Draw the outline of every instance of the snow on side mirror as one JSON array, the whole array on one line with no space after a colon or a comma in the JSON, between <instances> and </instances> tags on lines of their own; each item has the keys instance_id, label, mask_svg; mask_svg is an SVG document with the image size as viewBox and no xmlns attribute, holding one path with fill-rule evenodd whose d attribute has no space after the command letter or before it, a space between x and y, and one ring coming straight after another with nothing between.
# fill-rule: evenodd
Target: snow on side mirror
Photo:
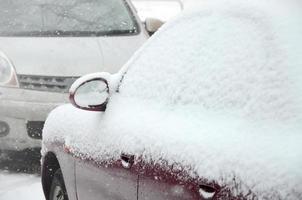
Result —
<instances>
[{"instance_id":1,"label":"snow on side mirror","mask_svg":"<svg viewBox=\"0 0 302 200\"><path fill-rule=\"evenodd\" d=\"M145 24L146 29L151 36L153 34L165 23L161 21L161 20L153 18L146 18L145 23Z\"/></svg>"},{"instance_id":2,"label":"snow on side mirror","mask_svg":"<svg viewBox=\"0 0 302 200\"><path fill-rule=\"evenodd\" d=\"M105 78L100 76L97 74L90 74L92 75L87 75L80 78L71 86L69 93L69 98L71 103L76 107L84 110L93 111L105 111L109 97L109 89L108 82Z\"/></svg>"}]
</instances>

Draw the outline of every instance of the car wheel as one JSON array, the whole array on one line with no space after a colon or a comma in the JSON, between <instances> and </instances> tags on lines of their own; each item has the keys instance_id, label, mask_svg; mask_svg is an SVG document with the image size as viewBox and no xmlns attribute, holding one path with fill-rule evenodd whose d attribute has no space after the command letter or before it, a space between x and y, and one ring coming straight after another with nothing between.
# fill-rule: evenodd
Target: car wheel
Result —
<instances>
[{"instance_id":1,"label":"car wheel","mask_svg":"<svg viewBox=\"0 0 302 200\"><path fill-rule=\"evenodd\" d=\"M64 182L63 176L61 170L62 169L58 169L55 173L52 182L49 196L49 200L68 200L68 197L66 189Z\"/></svg>"}]
</instances>

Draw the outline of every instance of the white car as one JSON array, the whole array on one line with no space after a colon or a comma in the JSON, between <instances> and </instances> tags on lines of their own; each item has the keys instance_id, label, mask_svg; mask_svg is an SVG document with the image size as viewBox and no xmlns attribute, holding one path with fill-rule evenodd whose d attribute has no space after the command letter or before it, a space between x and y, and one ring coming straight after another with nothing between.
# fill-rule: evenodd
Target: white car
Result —
<instances>
[{"instance_id":1,"label":"white car","mask_svg":"<svg viewBox=\"0 0 302 200\"><path fill-rule=\"evenodd\" d=\"M13 0L13 1L0 1L0 83L0 150L19 150L41 146L41 134L43 125L48 113L58 105L68 101L68 89L75 79L85 74L100 71L115 73L142 44L148 39L149 35L140 21L132 5L129 0L69 1L61 1L57 0L43 1L37 0L31 1Z\"/></svg>"}]
</instances>

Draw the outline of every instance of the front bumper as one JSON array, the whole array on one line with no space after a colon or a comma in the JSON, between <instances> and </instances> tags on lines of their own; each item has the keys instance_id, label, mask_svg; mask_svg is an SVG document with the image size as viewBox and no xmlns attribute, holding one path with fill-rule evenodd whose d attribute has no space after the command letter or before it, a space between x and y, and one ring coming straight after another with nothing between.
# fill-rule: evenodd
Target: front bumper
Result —
<instances>
[{"instance_id":1,"label":"front bumper","mask_svg":"<svg viewBox=\"0 0 302 200\"><path fill-rule=\"evenodd\" d=\"M33 130L27 126L30 124L43 124L51 110L60 105L68 102L68 93L60 93L44 92L32 90L28 90L17 88L10 88L0 87L0 120L8 125L10 131L6 134L0 135L0 150L22 150L28 148L32 148L41 147L41 140L33 138L31 134Z\"/></svg>"}]
</instances>

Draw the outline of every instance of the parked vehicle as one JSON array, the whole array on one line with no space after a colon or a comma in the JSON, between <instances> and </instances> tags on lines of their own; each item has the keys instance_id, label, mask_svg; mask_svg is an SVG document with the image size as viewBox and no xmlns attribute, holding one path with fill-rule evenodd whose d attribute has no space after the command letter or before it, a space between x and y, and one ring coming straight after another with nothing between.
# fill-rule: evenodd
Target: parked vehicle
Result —
<instances>
[{"instance_id":1,"label":"parked vehicle","mask_svg":"<svg viewBox=\"0 0 302 200\"><path fill-rule=\"evenodd\" d=\"M46 199L109 200L202 200L206 199L233 200L262 199L298 200L302 198L302 153L301 149L302 133L302 79L301 56L302 48L301 12L296 12L287 2L235 1L222 5L214 1L210 1L200 8L182 15L173 21L166 23L131 59L119 72L113 75L106 73L97 73L84 76L76 81L70 89L70 101L76 108L69 105L61 106L52 111L47 120L43 132L42 183Z\"/></svg>"},{"instance_id":2,"label":"parked vehicle","mask_svg":"<svg viewBox=\"0 0 302 200\"><path fill-rule=\"evenodd\" d=\"M28 148L40 147L42 130L46 117L50 111L59 105L68 101L68 89L77 78L85 74L100 71L113 73L117 72L136 50L150 37L139 19L132 5L129 0L67 1L60 1L56 0L44 1L37 0L24 2L20 0L7 1L1 0L0 5L0 99L0 150L22 150Z\"/></svg>"}]
</instances>

